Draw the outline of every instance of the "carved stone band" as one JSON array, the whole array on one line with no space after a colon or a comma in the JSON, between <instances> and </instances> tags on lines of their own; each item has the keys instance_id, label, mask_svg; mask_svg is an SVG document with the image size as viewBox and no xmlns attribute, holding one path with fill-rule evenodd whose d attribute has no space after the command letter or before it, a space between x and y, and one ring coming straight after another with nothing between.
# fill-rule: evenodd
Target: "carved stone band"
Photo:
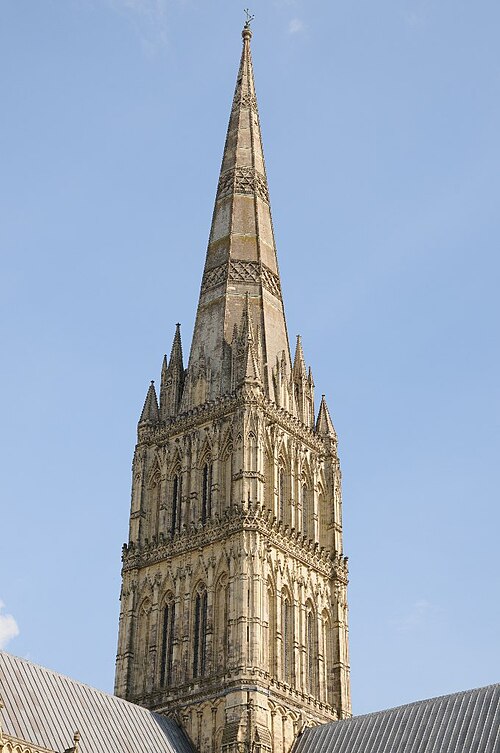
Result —
<instances>
[{"instance_id":1,"label":"carved stone band","mask_svg":"<svg viewBox=\"0 0 500 753\"><path fill-rule=\"evenodd\" d=\"M255 95L246 93L243 93L240 98L235 100L233 104L233 111L237 110L241 107L248 107L257 113L257 103Z\"/></svg>"},{"instance_id":2,"label":"carved stone band","mask_svg":"<svg viewBox=\"0 0 500 753\"><path fill-rule=\"evenodd\" d=\"M228 263L225 263L204 273L201 290L202 293L223 283L227 280L228 282L259 283L275 296L281 299L281 294L280 281L278 276L268 268L259 262L239 260L231 260L228 267Z\"/></svg>"},{"instance_id":3,"label":"carved stone band","mask_svg":"<svg viewBox=\"0 0 500 753\"><path fill-rule=\"evenodd\" d=\"M232 193L256 195L269 204L269 194L265 176L251 167L239 167L225 172L220 178L217 193L217 199L224 198Z\"/></svg>"}]
</instances>

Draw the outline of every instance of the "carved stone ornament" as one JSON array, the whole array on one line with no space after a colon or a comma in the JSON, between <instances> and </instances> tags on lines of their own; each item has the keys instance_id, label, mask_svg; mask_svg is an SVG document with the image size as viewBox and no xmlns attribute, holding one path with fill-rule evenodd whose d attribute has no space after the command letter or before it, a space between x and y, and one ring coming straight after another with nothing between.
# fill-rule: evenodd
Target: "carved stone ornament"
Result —
<instances>
[{"instance_id":1,"label":"carved stone ornament","mask_svg":"<svg viewBox=\"0 0 500 753\"><path fill-rule=\"evenodd\" d=\"M235 283L253 283L260 284L276 297L281 299L281 289L279 277L264 265L256 261L247 261L234 259L230 261L228 271L228 262L205 272L202 284L202 293L227 281Z\"/></svg>"},{"instance_id":2,"label":"carved stone ornament","mask_svg":"<svg viewBox=\"0 0 500 753\"><path fill-rule=\"evenodd\" d=\"M269 194L266 177L252 167L238 167L227 171L221 175L219 182L217 193L217 200L224 198L234 193L241 194L256 195L264 201L269 204Z\"/></svg>"},{"instance_id":3,"label":"carved stone ornament","mask_svg":"<svg viewBox=\"0 0 500 753\"><path fill-rule=\"evenodd\" d=\"M255 95L246 93L243 93L240 98L236 98L233 103L232 110L236 111L243 107L249 108L253 111L257 113L258 110L257 105L257 101Z\"/></svg>"}]
</instances>

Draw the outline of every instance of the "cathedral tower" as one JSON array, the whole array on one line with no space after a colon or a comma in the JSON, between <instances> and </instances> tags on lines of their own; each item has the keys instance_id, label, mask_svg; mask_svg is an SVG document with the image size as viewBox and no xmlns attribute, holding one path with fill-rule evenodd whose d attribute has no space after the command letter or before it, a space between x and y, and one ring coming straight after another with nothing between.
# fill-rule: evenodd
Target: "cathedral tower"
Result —
<instances>
[{"instance_id":1,"label":"cathedral tower","mask_svg":"<svg viewBox=\"0 0 500 753\"><path fill-rule=\"evenodd\" d=\"M138 439L134 456L129 540L123 551L122 589L115 694L178 719L200 753L286 753L301 726L350 716L346 589L347 567L342 547L341 482L336 433L323 395L315 417L313 376L306 366L300 337L291 360L274 239L250 51L251 31L247 22L243 31L243 48L226 139L188 366L184 369L180 330L177 326L169 359L164 358L158 402L154 384L150 384L138 426Z\"/></svg>"}]
</instances>

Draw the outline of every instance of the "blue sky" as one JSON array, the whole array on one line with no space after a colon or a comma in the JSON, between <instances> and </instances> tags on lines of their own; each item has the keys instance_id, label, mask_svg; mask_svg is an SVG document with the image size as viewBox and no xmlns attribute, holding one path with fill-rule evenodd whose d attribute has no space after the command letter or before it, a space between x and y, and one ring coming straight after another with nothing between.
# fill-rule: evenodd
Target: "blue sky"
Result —
<instances>
[{"instance_id":1,"label":"blue sky","mask_svg":"<svg viewBox=\"0 0 500 753\"><path fill-rule=\"evenodd\" d=\"M319 396L325 391L339 436L344 480L345 549L350 558L350 626L353 704L356 714L497 681L500 675L499 522L499 324L500 60L498 41L500 6L492 0L358 0L354 2L255 0L252 49L276 235L290 336L301 333ZM185 354L189 347L220 162L239 57L244 4L190 0L3 0L0 6L1 160L0 194L2 489L0 572L0 640L8 650L103 689L112 690L118 614L120 549L127 536L131 462L137 421L150 378L158 379L164 351L169 351L176 321L181 321Z\"/></svg>"}]
</instances>

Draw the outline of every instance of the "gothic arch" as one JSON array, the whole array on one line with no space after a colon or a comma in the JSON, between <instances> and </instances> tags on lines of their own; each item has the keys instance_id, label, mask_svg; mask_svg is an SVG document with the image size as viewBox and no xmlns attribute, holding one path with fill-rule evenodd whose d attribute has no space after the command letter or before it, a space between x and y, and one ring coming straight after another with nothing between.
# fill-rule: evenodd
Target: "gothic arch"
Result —
<instances>
[{"instance_id":1,"label":"gothic arch","mask_svg":"<svg viewBox=\"0 0 500 753\"><path fill-rule=\"evenodd\" d=\"M173 657L175 634L176 606L175 599L175 595L172 590L168 590L163 597L161 603L161 607L159 611L159 627L158 634L160 638L159 687L167 687L171 685L172 681Z\"/></svg>"},{"instance_id":2,"label":"gothic arch","mask_svg":"<svg viewBox=\"0 0 500 753\"><path fill-rule=\"evenodd\" d=\"M173 464L167 483L168 502L167 507L169 518L168 527L171 539L182 530L182 475L180 463Z\"/></svg>"},{"instance_id":3,"label":"gothic arch","mask_svg":"<svg viewBox=\"0 0 500 753\"><path fill-rule=\"evenodd\" d=\"M316 611L312 600L308 599L305 604L305 629L306 651L306 688L308 693L313 696L318 696L318 668L319 663L318 652L318 640L317 617Z\"/></svg>"},{"instance_id":4,"label":"gothic arch","mask_svg":"<svg viewBox=\"0 0 500 753\"><path fill-rule=\"evenodd\" d=\"M294 604L292 594L286 585L281 588L281 623L282 645L282 659L281 663L282 669L282 680L290 685L294 685Z\"/></svg>"},{"instance_id":5,"label":"gothic arch","mask_svg":"<svg viewBox=\"0 0 500 753\"><path fill-rule=\"evenodd\" d=\"M193 590L192 605L192 638L193 642L192 653L192 677L197 678L205 676L207 667L207 624L208 620L207 607L207 588L205 583L200 579Z\"/></svg>"},{"instance_id":6,"label":"gothic arch","mask_svg":"<svg viewBox=\"0 0 500 753\"><path fill-rule=\"evenodd\" d=\"M134 689L135 695L142 695L145 690L145 685L149 672L148 662L149 657L152 608L152 602L149 596L143 597L139 607L135 646L136 646L136 657L137 667L135 688Z\"/></svg>"},{"instance_id":7,"label":"gothic arch","mask_svg":"<svg viewBox=\"0 0 500 753\"><path fill-rule=\"evenodd\" d=\"M214 655L214 659L213 663L217 674L221 674L226 666L228 658L229 634L229 581L227 572L222 572L216 580L214 606L214 640L213 645Z\"/></svg>"},{"instance_id":8,"label":"gothic arch","mask_svg":"<svg viewBox=\"0 0 500 753\"><path fill-rule=\"evenodd\" d=\"M219 515L222 515L224 509L229 509L232 505L232 487L233 465L233 445L231 432L228 432L220 454L219 471Z\"/></svg>"},{"instance_id":9,"label":"gothic arch","mask_svg":"<svg viewBox=\"0 0 500 753\"><path fill-rule=\"evenodd\" d=\"M258 467L258 450L257 433L251 430L247 436L247 455L246 462L248 470L252 471L256 471Z\"/></svg>"},{"instance_id":10,"label":"gothic arch","mask_svg":"<svg viewBox=\"0 0 500 753\"><path fill-rule=\"evenodd\" d=\"M334 651L332 625L331 613L325 608L322 613L322 649L324 672L324 677L325 701L332 706L333 700L333 677Z\"/></svg>"},{"instance_id":11,"label":"gothic arch","mask_svg":"<svg viewBox=\"0 0 500 753\"><path fill-rule=\"evenodd\" d=\"M272 677L277 677L277 671L277 605L276 588L275 583L271 575L268 575L266 591L268 604L268 634L267 647L269 672Z\"/></svg>"},{"instance_id":12,"label":"gothic arch","mask_svg":"<svg viewBox=\"0 0 500 753\"><path fill-rule=\"evenodd\" d=\"M333 524L334 500L329 494L327 494L322 484L318 484L318 501L319 535L319 541L320 545L326 548L332 548L331 531Z\"/></svg>"},{"instance_id":13,"label":"gothic arch","mask_svg":"<svg viewBox=\"0 0 500 753\"><path fill-rule=\"evenodd\" d=\"M192 583L198 584L198 582L204 583L206 588L208 585L208 570L207 563L203 554L200 552L197 559L193 564L192 579Z\"/></svg>"},{"instance_id":14,"label":"gothic arch","mask_svg":"<svg viewBox=\"0 0 500 753\"><path fill-rule=\"evenodd\" d=\"M301 519L300 523L302 536L308 539L313 538L313 532L314 490L311 478L306 472L303 472L300 479L300 492Z\"/></svg>"},{"instance_id":15,"label":"gothic arch","mask_svg":"<svg viewBox=\"0 0 500 753\"><path fill-rule=\"evenodd\" d=\"M211 519L213 510L213 462L211 449L209 446L205 446L204 450L200 457L199 470L200 483L199 496L199 506L198 517L203 526Z\"/></svg>"},{"instance_id":16,"label":"gothic arch","mask_svg":"<svg viewBox=\"0 0 500 753\"><path fill-rule=\"evenodd\" d=\"M177 442L171 448L171 456L169 461L167 465L167 475L171 477L171 476L181 468L183 455L179 446Z\"/></svg>"},{"instance_id":17,"label":"gothic arch","mask_svg":"<svg viewBox=\"0 0 500 753\"><path fill-rule=\"evenodd\" d=\"M284 455L280 454L278 458L277 480L278 494L278 504L277 515L278 521L285 525L287 518L287 510L289 498L289 470Z\"/></svg>"},{"instance_id":18,"label":"gothic arch","mask_svg":"<svg viewBox=\"0 0 500 753\"><path fill-rule=\"evenodd\" d=\"M157 537L159 532L159 524L162 488L161 472L157 457L148 476L147 491L147 506L146 517L147 523L146 532L146 536L150 541Z\"/></svg>"}]
</instances>

